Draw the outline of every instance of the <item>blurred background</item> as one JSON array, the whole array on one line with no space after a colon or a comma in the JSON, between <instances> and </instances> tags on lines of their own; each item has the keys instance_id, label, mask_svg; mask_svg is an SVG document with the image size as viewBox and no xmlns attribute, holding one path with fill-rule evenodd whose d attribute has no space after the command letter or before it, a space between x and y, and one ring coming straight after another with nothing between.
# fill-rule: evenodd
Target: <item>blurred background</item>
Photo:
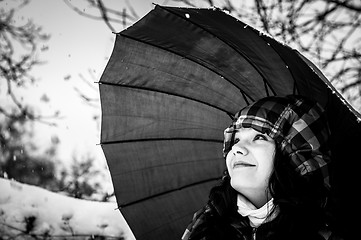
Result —
<instances>
[{"instance_id":1,"label":"blurred background","mask_svg":"<svg viewBox=\"0 0 361 240\"><path fill-rule=\"evenodd\" d=\"M56 1L40 0L0 0L0 177L40 187L49 191L75 198L102 202L115 201L110 174L100 144L100 131L101 113L98 88L97 84L111 54L116 33L131 25L142 17L154 7L153 3L161 5L195 7L219 7L235 17L298 50L318 66L351 106L359 112L361 108L361 3L357 0L228 0L158 0L60 0Z\"/></svg>"}]
</instances>

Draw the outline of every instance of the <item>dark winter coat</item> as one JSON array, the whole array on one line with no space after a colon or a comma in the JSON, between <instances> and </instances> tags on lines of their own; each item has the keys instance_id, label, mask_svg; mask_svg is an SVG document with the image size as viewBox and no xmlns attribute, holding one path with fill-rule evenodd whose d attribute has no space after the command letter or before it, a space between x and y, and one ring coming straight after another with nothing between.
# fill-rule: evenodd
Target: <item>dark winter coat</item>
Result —
<instances>
[{"instance_id":1,"label":"dark winter coat","mask_svg":"<svg viewBox=\"0 0 361 240\"><path fill-rule=\"evenodd\" d=\"M327 224L332 222L323 217L323 213L316 211L323 211L322 209L314 210L308 206L302 207L302 205L292 206L283 203L283 211L272 221L261 224L257 229L250 226L249 219L240 215L237 210L236 200L238 193L230 186L229 177L224 177L220 184L211 189L208 203L201 209L195 213L191 222L188 226L181 240L251 240L255 239L260 240L330 240L343 240L331 231Z\"/></svg>"},{"instance_id":2,"label":"dark winter coat","mask_svg":"<svg viewBox=\"0 0 361 240\"><path fill-rule=\"evenodd\" d=\"M303 239L312 240L341 240L343 239L332 233L330 229L328 229L326 225L318 231L310 232L303 231L301 224L299 227L300 232L297 233L289 232L285 228L282 232L283 236L278 233L277 235L272 235L274 228L274 222L265 223L256 228L252 228L250 225L247 217L243 217L237 212L230 215L221 216L213 202L209 202L207 205L195 213L192 222L187 228L181 240L255 240L253 239L261 240L268 239L266 240L275 239L279 240L286 239L299 240Z\"/></svg>"}]
</instances>

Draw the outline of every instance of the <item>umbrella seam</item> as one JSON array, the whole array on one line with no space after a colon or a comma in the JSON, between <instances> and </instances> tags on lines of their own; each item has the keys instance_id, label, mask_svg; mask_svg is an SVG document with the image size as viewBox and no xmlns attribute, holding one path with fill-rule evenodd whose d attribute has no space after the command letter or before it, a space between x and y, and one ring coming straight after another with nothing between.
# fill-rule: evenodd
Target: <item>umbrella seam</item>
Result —
<instances>
[{"instance_id":1,"label":"umbrella seam","mask_svg":"<svg viewBox=\"0 0 361 240\"><path fill-rule=\"evenodd\" d=\"M293 73L287 64L285 60L275 48L273 45L273 42L272 44L268 41L266 40L274 41L278 44L283 44L277 40L273 37L263 34L261 34L260 37L267 45L271 47L274 51L280 58L283 62L291 75L292 76L294 81L292 82L294 83L293 90L294 93L298 90L296 82L296 79ZM262 33L256 29L252 27L249 28L251 29L255 32ZM271 90L275 93L271 86L267 81L267 85L271 88ZM292 52L293 51L295 51L295 49L288 47ZM283 46L285 46L287 47L286 45Z\"/></svg>"},{"instance_id":2,"label":"umbrella seam","mask_svg":"<svg viewBox=\"0 0 361 240\"><path fill-rule=\"evenodd\" d=\"M100 145L104 145L122 143L136 142L153 141L167 141L171 140L180 141L184 140L185 141L189 140L190 141L201 141L212 142L223 143L223 140L213 139L192 138L146 138L144 139L135 139L123 140L113 141L101 142Z\"/></svg>"},{"instance_id":3,"label":"umbrella seam","mask_svg":"<svg viewBox=\"0 0 361 240\"><path fill-rule=\"evenodd\" d=\"M174 222L176 222L181 220L185 218L191 219L194 213L194 211L193 211L186 213L179 217L171 220ZM169 224L170 223L165 223L161 225L160 225L153 229L147 232L144 232L144 234L141 234L138 236L136 236L140 238L144 236L148 236L148 234L153 232L156 231L157 231L163 227Z\"/></svg>"},{"instance_id":4,"label":"umbrella seam","mask_svg":"<svg viewBox=\"0 0 361 240\"><path fill-rule=\"evenodd\" d=\"M173 166L185 164L200 163L204 162L211 163L216 163L220 162L220 159L224 160L223 156L219 158L211 158L199 160L199 159L188 161L181 161L174 163L167 163L155 165L153 165L141 168L138 168L130 171L122 172L121 171L112 173L115 179L115 177L122 176L130 174L137 172L144 172L142 171L153 169L160 168L168 166Z\"/></svg>"}]
</instances>

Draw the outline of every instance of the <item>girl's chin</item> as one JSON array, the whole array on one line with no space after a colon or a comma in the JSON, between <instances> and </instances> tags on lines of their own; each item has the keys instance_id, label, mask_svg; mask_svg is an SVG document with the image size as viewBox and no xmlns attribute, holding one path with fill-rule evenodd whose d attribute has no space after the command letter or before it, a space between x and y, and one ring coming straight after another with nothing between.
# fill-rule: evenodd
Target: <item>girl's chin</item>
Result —
<instances>
[{"instance_id":1,"label":"girl's chin","mask_svg":"<svg viewBox=\"0 0 361 240\"><path fill-rule=\"evenodd\" d=\"M243 178L239 178L235 177L236 178L231 178L231 185L236 191L241 192L242 192L243 189L246 189L253 185L249 185L252 183L248 183L248 181Z\"/></svg>"}]
</instances>

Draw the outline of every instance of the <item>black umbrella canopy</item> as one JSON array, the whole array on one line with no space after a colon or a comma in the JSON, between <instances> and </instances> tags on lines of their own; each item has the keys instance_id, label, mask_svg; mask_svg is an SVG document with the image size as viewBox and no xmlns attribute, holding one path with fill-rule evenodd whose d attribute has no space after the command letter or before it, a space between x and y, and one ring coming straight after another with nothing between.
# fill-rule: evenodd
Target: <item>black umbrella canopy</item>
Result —
<instances>
[{"instance_id":1,"label":"black umbrella canopy","mask_svg":"<svg viewBox=\"0 0 361 240\"><path fill-rule=\"evenodd\" d=\"M210 188L216 184L226 167L222 156L223 138L223 131L231 122L231 117L244 106L265 96L295 94L304 95L317 101L325 108L329 117L332 134L331 145L335 147L334 155L336 160L334 165L342 170L335 171L334 188L335 199L339 199L334 207L337 214L343 216L339 206L348 200L340 197L344 194L346 182L352 180L338 159L354 156L357 140L361 135L361 128L358 122L361 116L335 91L333 87L317 68L298 52L225 13L218 9L175 8L156 5L154 9L132 26L117 34L113 52L100 80L100 92L102 111L101 136L101 144L108 163L119 207L137 239L180 239L194 212L206 203ZM338 148L350 149L346 154Z\"/></svg>"}]
</instances>

